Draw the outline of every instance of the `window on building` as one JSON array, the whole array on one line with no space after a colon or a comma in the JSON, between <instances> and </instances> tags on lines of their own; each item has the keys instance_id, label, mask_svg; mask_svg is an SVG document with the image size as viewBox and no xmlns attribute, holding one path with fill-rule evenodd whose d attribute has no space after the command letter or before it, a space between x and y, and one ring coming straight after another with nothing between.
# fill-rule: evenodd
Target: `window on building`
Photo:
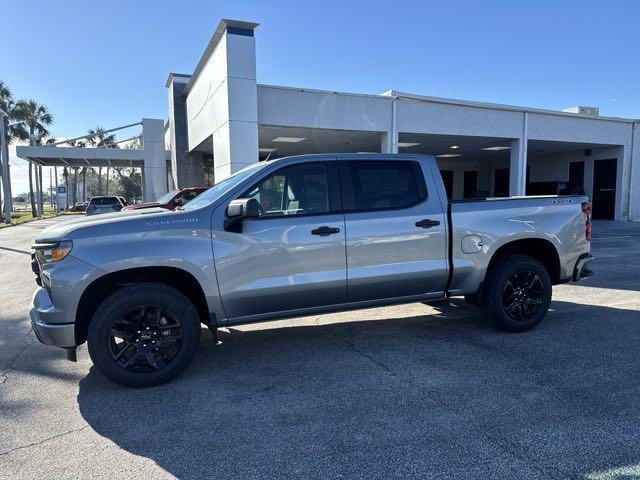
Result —
<instances>
[{"instance_id":1,"label":"window on building","mask_svg":"<svg viewBox=\"0 0 640 480\"><path fill-rule=\"evenodd\" d=\"M405 208L418 203L426 198L426 189L423 176L420 167L416 162L388 161L351 161L347 163L348 178L352 188L345 192L345 209L350 210L376 210Z\"/></svg>"},{"instance_id":2,"label":"window on building","mask_svg":"<svg viewBox=\"0 0 640 480\"><path fill-rule=\"evenodd\" d=\"M296 215L326 213L330 211L328 171L326 163L310 163L286 167L272 174L248 190L242 197L247 198L256 198L264 210L263 216Z\"/></svg>"}]
</instances>

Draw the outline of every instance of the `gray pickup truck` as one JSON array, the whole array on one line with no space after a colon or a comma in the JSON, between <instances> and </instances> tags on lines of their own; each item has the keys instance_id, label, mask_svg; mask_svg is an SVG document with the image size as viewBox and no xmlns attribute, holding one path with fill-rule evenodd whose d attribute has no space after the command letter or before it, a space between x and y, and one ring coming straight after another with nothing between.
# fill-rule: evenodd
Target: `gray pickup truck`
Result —
<instances>
[{"instance_id":1,"label":"gray pickup truck","mask_svg":"<svg viewBox=\"0 0 640 480\"><path fill-rule=\"evenodd\" d=\"M188 365L198 346L202 323L215 334L218 327L296 316L401 303L437 301L450 296L464 296L467 301L480 306L500 329L517 332L529 330L541 321L549 308L553 285L590 276L590 205L584 196L503 198L449 202L434 157L423 155L329 154L289 157L253 165L220 182L178 211L154 209L108 214L62 223L44 230L35 241L32 265L38 285L29 311L34 331L41 342L67 349L69 358L75 361L76 347L86 341L93 364L110 380L126 386L146 386L164 383L177 375Z\"/></svg>"}]
</instances>

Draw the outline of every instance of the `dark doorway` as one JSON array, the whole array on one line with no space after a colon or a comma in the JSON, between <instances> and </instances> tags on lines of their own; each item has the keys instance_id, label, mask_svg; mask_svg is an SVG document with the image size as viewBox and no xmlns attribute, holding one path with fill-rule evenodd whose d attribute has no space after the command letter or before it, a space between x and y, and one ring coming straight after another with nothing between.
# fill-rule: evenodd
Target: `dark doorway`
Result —
<instances>
[{"instance_id":1,"label":"dark doorway","mask_svg":"<svg viewBox=\"0 0 640 480\"><path fill-rule=\"evenodd\" d=\"M494 197L509 197L509 168L500 168L495 170L494 177Z\"/></svg>"},{"instance_id":2,"label":"dark doorway","mask_svg":"<svg viewBox=\"0 0 640 480\"><path fill-rule=\"evenodd\" d=\"M585 165L584 161L579 161L575 162L571 162L569 165L569 182L573 191L573 192L577 193L582 194L584 191L584 173Z\"/></svg>"},{"instance_id":3,"label":"dark doorway","mask_svg":"<svg viewBox=\"0 0 640 480\"><path fill-rule=\"evenodd\" d=\"M454 179L453 171L447 170L440 170L443 182L444 183L447 196L448 200L452 198L453 188L453 177Z\"/></svg>"},{"instance_id":4,"label":"dark doorway","mask_svg":"<svg viewBox=\"0 0 640 480\"><path fill-rule=\"evenodd\" d=\"M606 160L597 160L594 162L593 195L593 208L592 212L593 218L604 219L613 219L615 214L616 183L617 171L617 159L608 159Z\"/></svg>"},{"instance_id":5,"label":"dark doorway","mask_svg":"<svg viewBox=\"0 0 640 480\"><path fill-rule=\"evenodd\" d=\"M477 189L478 175L478 171L464 171L464 198L472 198L476 196Z\"/></svg>"}]
</instances>

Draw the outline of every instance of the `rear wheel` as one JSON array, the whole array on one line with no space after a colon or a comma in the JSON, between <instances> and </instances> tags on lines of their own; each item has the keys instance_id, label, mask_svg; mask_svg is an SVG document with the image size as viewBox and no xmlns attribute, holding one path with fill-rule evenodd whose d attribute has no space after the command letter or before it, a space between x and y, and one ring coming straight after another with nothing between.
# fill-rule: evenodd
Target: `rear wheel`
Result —
<instances>
[{"instance_id":1,"label":"rear wheel","mask_svg":"<svg viewBox=\"0 0 640 480\"><path fill-rule=\"evenodd\" d=\"M196 308L189 299L177 290L162 284L142 283L124 287L111 295L99 306L90 324L87 338L89 353L94 364L107 378L123 386L143 387L161 384L170 380L179 374L190 362L199 344L200 322Z\"/></svg>"},{"instance_id":2,"label":"rear wheel","mask_svg":"<svg viewBox=\"0 0 640 480\"><path fill-rule=\"evenodd\" d=\"M486 283L486 289L483 296L483 307L489 318L501 329L513 332L520 332L532 329L545 317L551 302L552 288L550 276L542 263L536 259L525 255L509 254L497 260L496 264L490 269Z\"/></svg>"}]
</instances>

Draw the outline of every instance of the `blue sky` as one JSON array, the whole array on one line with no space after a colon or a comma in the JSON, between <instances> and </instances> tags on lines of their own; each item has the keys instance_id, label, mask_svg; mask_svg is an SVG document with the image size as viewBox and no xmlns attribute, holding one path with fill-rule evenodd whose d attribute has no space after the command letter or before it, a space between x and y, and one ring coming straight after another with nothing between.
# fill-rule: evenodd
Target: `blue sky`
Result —
<instances>
[{"instance_id":1,"label":"blue sky","mask_svg":"<svg viewBox=\"0 0 640 480\"><path fill-rule=\"evenodd\" d=\"M579 104L599 106L602 115L640 118L640 65L638 24L640 3L634 0L586 1L400 1L391 2L319 1L120 1L22 1L2 2L4 46L0 59L0 79L7 83L17 97L32 97L48 106L56 118L51 132L58 136L76 136L97 125L108 127L129 123L144 117L166 118L167 101L164 83L169 71L191 73L221 16L261 23L256 33L258 82L375 94L390 89L429 95L557 109Z\"/></svg>"}]
</instances>

